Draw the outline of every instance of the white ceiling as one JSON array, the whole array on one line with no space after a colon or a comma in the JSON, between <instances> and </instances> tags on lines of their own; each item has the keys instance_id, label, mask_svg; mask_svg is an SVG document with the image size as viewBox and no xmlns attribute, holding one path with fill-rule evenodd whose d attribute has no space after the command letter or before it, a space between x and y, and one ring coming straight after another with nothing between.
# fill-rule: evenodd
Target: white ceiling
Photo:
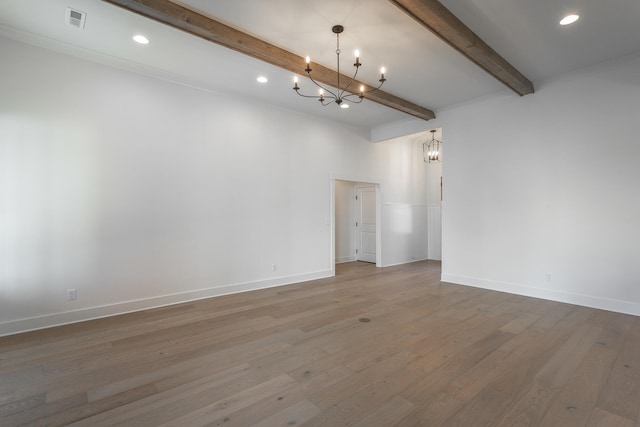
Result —
<instances>
[{"instance_id":1,"label":"white ceiling","mask_svg":"<svg viewBox=\"0 0 640 427\"><path fill-rule=\"evenodd\" d=\"M335 120L364 129L411 118L405 114L367 101L343 111L334 105L323 107L312 100L297 97L292 89L292 74L98 0L1 0L0 5L0 34L16 39L73 55L230 96L250 96L259 101ZM335 37L330 30L334 24L346 27L341 39L343 73L350 74L352 52L357 47L361 52L360 79L373 83L377 82L380 65L387 67L385 91L435 111L501 91L518 96L410 18L387 0L324 0L320 1L286 0L183 0L178 3L302 56L309 55L313 61L335 69ZM640 52L640 0L441 0L443 4L536 85L559 74ZM67 5L87 13L85 29L80 30L64 23ZM579 13L582 19L570 26L562 27L557 23L567 13ZM135 33L144 33L152 40L148 46L137 46L130 38ZM301 79L302 89L313 93L309 80ZM268 76L269 83L262 85L255 80L258 75ZM304 63L300 63L300 74L304 74Z\"/></svg>"}]
</instances>

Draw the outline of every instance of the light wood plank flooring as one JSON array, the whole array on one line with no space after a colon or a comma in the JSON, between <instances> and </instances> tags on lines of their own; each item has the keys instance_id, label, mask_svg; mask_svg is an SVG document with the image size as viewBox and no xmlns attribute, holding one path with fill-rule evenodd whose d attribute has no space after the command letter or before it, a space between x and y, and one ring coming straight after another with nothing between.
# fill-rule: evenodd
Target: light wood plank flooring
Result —
<instances>
[{"instance_id":1,"label":"light wood plank flooring","mask_svg":"<svg viewBox=\"0 0 640 427\"><path fill-rule=\"evenodd\" d=\"M221 297L8 337L0 338L0 425L147 426L400 426L603 426L640 427L640 321L638 317L439 282L440 263L420 262L381 269L366 263L340 264L335 278Z\"/></svg>"}]
</instances>

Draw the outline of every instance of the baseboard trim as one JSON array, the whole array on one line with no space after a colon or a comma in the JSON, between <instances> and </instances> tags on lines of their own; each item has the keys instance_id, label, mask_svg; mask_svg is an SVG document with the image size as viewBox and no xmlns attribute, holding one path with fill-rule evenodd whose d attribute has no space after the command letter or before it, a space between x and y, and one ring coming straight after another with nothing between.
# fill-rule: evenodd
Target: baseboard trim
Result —
<instances>
[{"instance_id":1,"label":"baseboard trim","mask_svg":"<svg viewBox=\"0 0 640 427\"><path fill-rule=\"evenodd\" d=\"M276 287L335 276L334 270L325 270L316 272L257 281L226 285L217 287L172 294L100 306L86 308L72 311L55 313L41 316L13 320L0 323L0 337L59 326L129 313L209 298L261 289Z\"/></svg>"},{"instance_id":2,"label":"baseboard trim","mask_svg":"<svg viewBox=\"0 0 640 427\"><path fill-rule=\"evenodd\" d=\"M408 264L416 262L427 261L430 259L426 258L417 258L419 259L414 259L398 262L386 264L385 264L381 267L390 267L395 266Z\"/></svg>"},{"instance_id":3,"label":"baseboard trim","mask_svg":"<svg viewBox=\"0 0 640 427\"><path fill-rule=\"evenodd\" d=\"M356 261L356 258L352 256L350 257L338 257L335 259L335 263L338 264L343 263L352 262Z\"/></svg>"},{"instance_id":4,"label":"baseboard trim","mask_svg":"<svg viewBox=\"0 0 640 427\"><path fill-rule=\"evenodd\" d=\"M560 291L551 289L539 288L526 285L502 282L492 281L470 277L446 274L442 274L441 281L446 282L497 291L554 301L610 311L638 316L640 316L640 303L611 299L594 296Z\"/></svg>"}]
</instances>

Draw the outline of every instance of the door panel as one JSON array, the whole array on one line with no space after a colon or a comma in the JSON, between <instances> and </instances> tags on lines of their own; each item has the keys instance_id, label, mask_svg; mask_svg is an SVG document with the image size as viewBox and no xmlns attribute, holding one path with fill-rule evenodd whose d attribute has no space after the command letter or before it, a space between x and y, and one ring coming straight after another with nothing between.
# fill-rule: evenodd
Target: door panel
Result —
<instances>
[{"instance_id":1,"label":"door panel","mask_svg":"<svg viewBox=\"0 0 640 427\"><path fill-rule=\"evenodd\" d=\"M357 252L356 256L357 260L362 261L376 263L376 194L375 187L358 187L356 190L357 207L356 230L356 248Z\"/></svg>"}]
</instances>

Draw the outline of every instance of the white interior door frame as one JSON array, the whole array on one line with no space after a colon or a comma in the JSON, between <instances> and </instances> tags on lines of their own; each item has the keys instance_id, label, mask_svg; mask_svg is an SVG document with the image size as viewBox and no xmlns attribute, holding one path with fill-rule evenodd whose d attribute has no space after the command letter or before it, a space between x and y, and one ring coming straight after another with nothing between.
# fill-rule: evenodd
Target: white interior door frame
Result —
<instances>
[{"instance_id":1,"label":"white interior door frame","mask_svg":"<svg viewBox=\"0 0 640 427\"><path fill-rule=\"evenodd\" d=\"M335 180L371 185L375 187L376 191L376 267L383 267L382 258L383 254L382 235L381 225L382 223L382 208L381 185L381 180L376 178L359 176L347 173L341 173L331 172L329 177L330 191L330 205L329 220L330 246L329 251L330 257L330 267L334 276L335 274L335 191Z\"/></svg>"}]
</instances>

